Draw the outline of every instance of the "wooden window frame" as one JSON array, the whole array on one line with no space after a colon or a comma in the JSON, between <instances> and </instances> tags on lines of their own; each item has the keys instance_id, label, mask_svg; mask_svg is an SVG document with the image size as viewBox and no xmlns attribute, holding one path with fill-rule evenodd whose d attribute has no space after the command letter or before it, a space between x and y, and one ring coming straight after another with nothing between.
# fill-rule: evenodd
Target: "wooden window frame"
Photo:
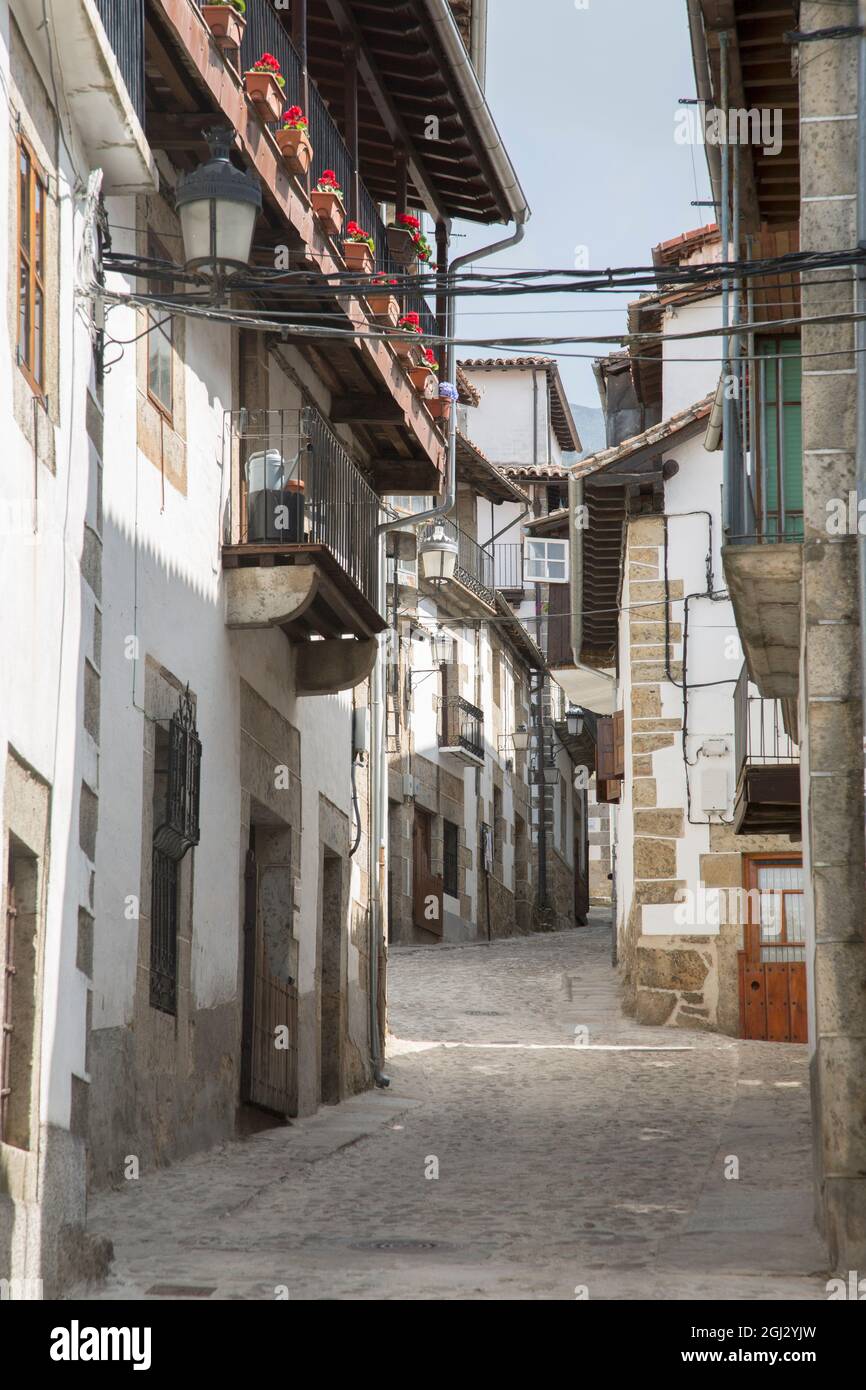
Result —
<instances>
[{"instance_id":1,"label":"wooden window frame","mask_svg":"<svg viewBox=\"0 0 866 1390\"><path fill-rule=\"evenodd\" d=\"M168 332L164 325L157 326L159 312L149 307L145 311L149 326L146 342L146 382L148 399L169 426L174 428L175 381L174 362L175 350L174 327L174 315L168 315ZM150 372L150 354L149 339L152 334L160 334L167 340L169 349L169 386L170 404L164 403L151 387ZM169 261L168 253L156 234L148 230L147 237L147 256L152 257L161 257ZM171 288L171 281L153 281L151 286L154 292L158 292L161 286Z\"/></svg>"},{"instance_id":2,"label":"wooden window frame","mask_svg":"<svg viewBox=\"0 0 866 1390\"><path fill-rule=\"evenodd\" d=\"M24 135L19 134L16 144L17 155L16 178L17 229L16 238L16 353L18 365L32 391L41 399L45 399L45 346L47 321L45 279L46 240L45 229L48 198L48 181L31 145ZM24 211L22 204L22 159L27 160L29 250L25 249L22 234ZM22 355L21 331L22 283L26 281L28 308L26 355ZM35 308L37 295L41 296L42 309L38 364L36 360L36 319ZM42 220L37 225L37 187L41 193ZM36 268L41 263L41 274ZM26 278L21 274L26 268Z\"/></svg>"},{"instance_id":3,"label":"wooden window frame","mask_svg":"<svg viewBox=\"0 0 866 1390\"><path fill-rule=\"evenodd\" d=\"M570 569L568 540L562 537L532 537L524 538L524 582L530 584L568 585L570 581ZM548 571L552 559L549 548L551 545L563 547L561 561L564 565L564 578L551 577ZM536 557L535 564L542 563L545 571L544 575L533 573L532 546L544 546L543 561Z\"/></svg>"}]
</instances>

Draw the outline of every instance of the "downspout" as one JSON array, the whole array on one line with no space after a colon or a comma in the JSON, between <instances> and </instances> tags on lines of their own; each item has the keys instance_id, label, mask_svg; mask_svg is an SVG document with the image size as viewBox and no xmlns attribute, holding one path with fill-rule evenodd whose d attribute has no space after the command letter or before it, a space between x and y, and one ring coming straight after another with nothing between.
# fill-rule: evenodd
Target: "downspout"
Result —
<instances>
[{"instance_id":1,"label":"downspout","mask_svg":"<svg viewBox=\"0 0 866 1390\"><path fill-rule=\"evenodd\" d=\"M371 1056L374 1083L380 1087L387 1087L391 1081L382 1071L381 1033L383 1029L379 1011L380 952L384 950L384 938L387 919L387 869L388 771L385 732L386 665L387 657L386 634L379 633L378 651L371 678L371 766L370 791L373 821L370 848L371 917L370 926L369 991ZM413 525L446 516L455 508L457 487L456 466L457 412L455 408L450 415L446 478L442 503L410 518ZM462 266L509 248L522 241L530 212L525 200L515 211L516 228L513 234L491 245L466 253L453 261L448 272L452 276ZM378 525L377 588L377 605L379 613L384 613L386 577L385 536L388 531L407 527L407 518L395 518ZM455 337L456 305L453 296L448 298L447 380L454 381L456 373L456 348Z\"/></svg>"},{"instance_id":2,"label":"downspout","mask_svg":"<svg viewBox=\"0 0 866 1390\"><path fill-rule=\"evenodd\" d=\"M473 0L471 15L471 25L470 54L479 85L483 90L486 85L488 11L488 0Z\"/></svg>"},{"instance_id":3,"label":"downspout","mask_svg":"<svg viewBox=\"0 0 866 1390\"><path fill-rule=\"evenodd\" d=\"M858 516L866 509L866 318L866 266L861 262L857 266L855 339L857 366L857 385L856 396L857 414L856 481ZM866 249L866 34L861 33L859 40L858 69L857 229L857 241L861 250ZM861 677L864 717L866 721L866 537L858 527L857 542Z\"/></svg>"},{"instance_id":4,"label":"downspout","mask_svg":"<svg viewBox=\"0 0 866 1390\"><path fill-rule=\"evenodd\" d=\"M701 0L687 0L691 47L695 72L697 97L701 107L701 118L712 101L712 83L707 54L707 48L701 8ZM718 209L721 201L721 158L718 145L705 142L713 199Z\"/></svg>"},{"instance_id":5,"label":"downspout","mask_svg":"<svg viewBox=\"0 0 866 1390\"><path fill-rule=\"evenodd\" d=\"M721 184L721 235L723 260L727 262L730 257L730 145L727 138L728 102L728 33L723 31L719 33L721 94L722 108L725 119L725 140L722 153ZM723 402L723 539L731 533L734 514L733 499L733 427L734 403L729 391L725 390ZM726 275L722 283L722 325L724 332L722 340L722 374L726 384L730 374L730 339L729 335L730 317L729 303L730 299L729 281Z\"/></svg>"}]
</instances>

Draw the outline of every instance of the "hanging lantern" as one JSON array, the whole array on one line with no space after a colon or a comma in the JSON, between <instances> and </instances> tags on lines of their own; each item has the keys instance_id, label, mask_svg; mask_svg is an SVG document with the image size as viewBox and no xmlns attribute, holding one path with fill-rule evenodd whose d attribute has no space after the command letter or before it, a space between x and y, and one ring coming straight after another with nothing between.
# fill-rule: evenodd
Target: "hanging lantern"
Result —
<instances>
[{"instance_id":1,"label":"hanging lantern","mask_svg":"<svg viewBox=\"0 0 866 1390\"><path fill-rule=\"evenodd\" d=\"M444 630L440 629L431 634L430 640L434 665L440 666L450 664L453 658L454 638Z\"/></svg>"},{"instance_id":2,"label":"hanging lantern","mask_svg":"<svg viewBox=\"0 0 866 1390\"><path fill-rule=\"evenodd\" d=\"M458 544L456 538L450 537L441 523L436 523L420 544L418 554L422 576L429 581L442 582L453 579L458 557Z\"/></svg>"},{"instance_id":3,"label":"hanging lantern","mask_svg":"<svg viewBox=\"0 0 866 1390\"><path fill-rule=\"evenodd\" d=\"M217 128L205 134L212 155L208 161L178 181L175 202L180 221L186 266L213 275L229 270L245 269L249 264L255 223L262 206L262 194L258 179L237 169L231 161L230 155L235 133L229 128Z\"/></svg>"},{"instance_id":4,"label":"hanging lantern","mask_svg":"<svg viewBox=\"0 0 866 1390\"><path fill-rule=\"evenodd\" d=\"M571 737L578 737L583 734L584 721L582 711L576 707L568 708L566 715L566 724L568 732Z\"/></svg>"}]
</instances>

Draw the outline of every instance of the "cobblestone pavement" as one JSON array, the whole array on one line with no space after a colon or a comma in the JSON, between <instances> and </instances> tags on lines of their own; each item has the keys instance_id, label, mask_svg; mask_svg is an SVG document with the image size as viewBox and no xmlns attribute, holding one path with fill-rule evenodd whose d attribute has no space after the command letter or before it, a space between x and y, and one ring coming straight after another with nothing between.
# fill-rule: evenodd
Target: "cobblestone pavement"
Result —
<instances>
[{"instance_id":1,"label":"cobblestone pavement","mask_svg":"<svg viewBox=\"0 0 866 1390\"><path fill-rule=\"evenodd\" d=\"M708 1034L638 1027L620 1013L616 975L609 965L609 928L603 920L579 931L483 945L391 950L390 1087L147 1176L91 1202L90 1226L115 1242L115 1264L107 1284L78 1297L172 1297L330 1299L575 1299L585 1290L590 1299L816 1299L825 1297L826 1255L812 1230L806 1048L739 1042ZM739 1162L739 1179L724 1178L733 1158Z\"/></svg>"}]
</instances>

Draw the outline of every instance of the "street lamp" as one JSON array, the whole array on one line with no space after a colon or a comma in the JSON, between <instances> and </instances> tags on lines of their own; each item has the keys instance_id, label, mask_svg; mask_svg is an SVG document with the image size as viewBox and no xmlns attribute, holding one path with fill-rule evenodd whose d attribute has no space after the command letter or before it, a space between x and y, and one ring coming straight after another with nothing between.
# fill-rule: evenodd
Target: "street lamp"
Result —
<instances>
[{"instance_id":1,"label":"street lamp","mask_svg":"<svg viewBox=\"0 0 866 1390\"><path fill-rule=\"evenodd\" d=\"M543 772L544 785L550 788L555 788L559 785L560 777L560 773L558 765L545 765Z\"/></svg>"},{"instance_id":2,"label":"street lamp","mask_svg":"<svg viewBox=\"0 0 866 1390\"><path fill-rule=\"evenodd\" d=\"M262 192L257 178L236 168L229 158L235 131L221 127L205 133L210 150L210 159L192 172L178 180L175 202L180 221L186 267L217 277L226 270L244 269L249 265L255 221L262 206Z\"/></svg>"},{"instance_id":3,"label":"street lamp","mask_svg":"<svg viewBox=\"0 0 866 1390\"><path fill-rule=\"evenodd\" d=\"M583 733L584 721L582 712L579 708L574 707L567 709L566 716L566 724L568 732L571 737L578 737Z\"/></svg>"},{"instance_id":4,"label":"street lamp","mask_svg":"<svg viewBox=\"0 0 866 1390\"><path fill-rule=\"evenodd\" d=\"M530 746L531 734L526 725L521 723L512 733L512 741L515 752L526 752Z\"/></svg>"},{"instance_id":5,"label":"street lamp","mask_svg":"<svg viewBox=\"0 0 866 1390\"><path fill-rule=\"evenodd\" d=\"M458 553L457 540L449 536L441 523L436 523L426 537L420 543L418 553L421 572L425 579L439 583L452 579L456 568Z\"/></svg>"},{"instance_id":6,"label":"street lamp","mask_svg":"<svg viewBox=\"0 0 866 1390\"><path fill-rule=\"evenodd\" d=\"M452 636L442 629L431 633L430 637L431 649L434 665L440 666L450 664L453 654L454 640Z\"/></svg>"}]
</instances>

